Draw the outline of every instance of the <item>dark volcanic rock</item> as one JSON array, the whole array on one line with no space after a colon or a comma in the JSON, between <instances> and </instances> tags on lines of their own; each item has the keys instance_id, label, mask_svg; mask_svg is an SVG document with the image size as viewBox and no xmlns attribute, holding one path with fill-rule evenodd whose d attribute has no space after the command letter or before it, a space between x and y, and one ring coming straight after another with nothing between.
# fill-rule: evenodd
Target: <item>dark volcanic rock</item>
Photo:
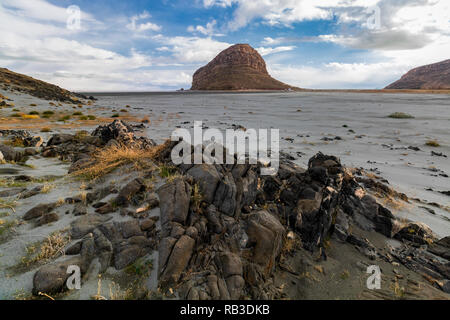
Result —
<instances>
[{"instance_id":1,"label":"dark volcanic rock","mask_svg":"<svg viewBox=\"0 0 450 320\"><path fill-rule=\"evenodd\" d=\"M267 72L265 61L257 51L247 44L237 44L223 51L207 65L196 71L193 77L193 81L191 90L261 90L282 90L294 88L290 86L274 79Z\"/></svg>"},{"instance_id":2,"label":"dark volcanic rock","mask_svg":"<svg viewBox=\"0 0 450 320\"><path fill-rule=\"evenodd\" d=\"M131 147L147 148L156 145L152 140L145 137L137 137L134 133L134 129L129 125L125 122L121 120L116 120L110 124L98 127L92 132L92 136L100 138L104 145L111 141L115 141L126 146Z\"/></svg>"},{"instance_id":3,"label":"dark volcanic rock","mask_svg":"<svg viewBox=\"0 0 450 320\"><path fill-rule=\"evenodd\" d=\"M447 60L413 69L401 77L401 79L389 85L384 89L450 89L450 59Z\"/></svg>"},{"instance_id":4,"label":"dark volcanic rock","mask_svg":"<svg viewBox=\"0 0 450 320\"><path fill-rule=\"evenodd\" d=\"M35 207L34 207L28 211L23 215L24 220L29 220L40 217L51 212L52 210L56 208L57 204L55 203L52 203L48 204L41 204Z\"/></svg>"}]
</instances>

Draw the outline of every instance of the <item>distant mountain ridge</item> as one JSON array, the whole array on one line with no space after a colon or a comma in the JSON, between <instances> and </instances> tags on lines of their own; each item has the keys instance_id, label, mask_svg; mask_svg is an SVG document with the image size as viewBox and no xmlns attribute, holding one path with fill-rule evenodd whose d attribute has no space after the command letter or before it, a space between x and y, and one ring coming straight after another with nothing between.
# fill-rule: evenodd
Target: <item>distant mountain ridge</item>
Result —
<instances>
[{"instance_id":1,"label":"distant mountain ridge","mask_svg":"<svg viewBox=\"0 0 450 320\"><path fill-rule=\"evenodd\" d=\"M296 89L271 77L267 71L265 61L257 51L248 44L236 44L224 50L205 66L197 70L193 77L193 81L191 90L279 90Z\"/></svg>"},{"instance_id":2,"label":"distant mountain ridge","mask_svg":"<svg viewBox=\"0 0 450 320\"><path fill-rule=\"evenodd\" d=\"M42 99L76 103L79 98L88 99L84 95L68 91L57 86L22 74L11 71L5 68L0 68L0 83L5 90L16 91L23 92Z\"/></svg>"},{"instance_id":3,"label":"distant mountain ridge","mask_svg":"<svg viewBox=\"0 0 450 320\"><path fill-rule=\"evenodd\" d=\"M450 89L450 59L436 63L415 68L411 70L403 76L397 81L389 85L384 89L423 89L446 90Z\"/></svg>"}]
</instances>

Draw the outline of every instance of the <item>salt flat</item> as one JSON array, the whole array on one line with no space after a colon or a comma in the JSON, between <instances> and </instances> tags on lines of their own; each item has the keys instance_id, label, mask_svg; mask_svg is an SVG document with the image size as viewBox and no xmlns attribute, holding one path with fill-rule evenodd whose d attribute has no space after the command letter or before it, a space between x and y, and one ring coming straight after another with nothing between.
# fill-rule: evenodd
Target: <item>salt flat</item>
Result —
<instances>
[{"instance_id":1,"label":"salt flat","mask_svg":"<svg viewBox=\"0 0 450 320\"><path fill-rule=\"evenodd\" d=\"M450 190L450 136L450 100L448 95L418 94L399 94L324 92L311 93L160 93L94 94L99 99L95 105L105 107L104 116L110 115L109 108L118 109L130 104L132 113L142 117L149 117L151 123L146 130L147 135L160 142L169 137L176 126L190 128L194 121L203 121L204 127L224 129L231 128L233 124L249 128L276 128L280 130L280 150L288 153L296 158L295 162L306 167L309 158L319 151L338 156L346 166L366 168L388 180L391 186L410 197L440 204L444 209L430 205L414 203L393 211L398 215L407 219L425 222L440 236L450 235L449 196L437 192ZM387 116L394 112L403 112L413 115L414 119L392 119ZM437 140L441 147L429 147L424 144L429 140ZM432 156L431 151L444 154L449 157ZM414 151L408 147L418 147L420 151ZM424 208L432 209L434 214ZM343 140L334 140L338 136Z\"/></svg>"}]
</instances>

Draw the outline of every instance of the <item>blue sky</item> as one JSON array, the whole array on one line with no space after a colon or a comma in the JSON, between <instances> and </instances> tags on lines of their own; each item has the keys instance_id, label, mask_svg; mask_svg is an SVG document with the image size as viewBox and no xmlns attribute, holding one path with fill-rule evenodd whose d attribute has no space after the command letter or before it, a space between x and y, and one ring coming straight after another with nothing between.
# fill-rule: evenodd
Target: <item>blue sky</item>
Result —
<instances>
[{"instance_id":1,"label":"blue sky","mask_svg":"<svg viewBox=\"0 0 450 320\"><path fill-rule=\"evenodd\" d=\"M72 90L85 91L145 91L189 88L194 71L205 64L222 50L235 43L249 43L262 54L267 63L269 72L276 78L292 85L308 88L381 88L398 78L410 68L450 58L450 5L448 0L201 0L186 1L154 0L127 1L110 0L0 0L0 66L31 75ZM70 6L81 9L79 16L76 11L66 10Z\"/></svg>"}]
</instances>

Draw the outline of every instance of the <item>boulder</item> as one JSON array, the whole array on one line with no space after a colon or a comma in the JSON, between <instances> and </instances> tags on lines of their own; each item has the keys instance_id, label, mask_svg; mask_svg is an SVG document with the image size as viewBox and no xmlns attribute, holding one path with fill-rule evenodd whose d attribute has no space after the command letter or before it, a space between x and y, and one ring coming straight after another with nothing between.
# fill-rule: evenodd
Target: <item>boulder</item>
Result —
<instances>
[{"instance_id":1,"label":"boulder","mask_svg":"<svg viewBox=\"0 0 450 320\"><path fill-rule=\"evenodd\" d=\"M24 140L24 145L27 147L31 147L36 148L41 146L44 142L43 138L39 136L32 136L34 137L30 137Z\"/></svg>"},{"instance_id":2,"label":"boulder","mask_svg":"<svg viewBox=\"0 0 450 320\"><path fill-rule=\"evenodd\" d=\"M229 216L234 217L238 209L237 196L238 191L232 174L229 171L220 181L217 187L214 198L214 204L218 209L219 211L224 213Z\"/></svg>"},{"instance_id":3,"label":"boulder","mask_svg":"<svg viewBox=\"0 0 450 320\"><path fill-rule=\"evenodd\" d=\"M160 283L164 286L172 284L177 283L182 273L187 266L192 255L195 243L195 240L186 235L182 235L178 240L174 246L165 266L160 278Z\"/></svg>"},{"instance_id":4,"label":"boulder","mask_svg":"<svg viewBox=\"0 0 450 320\"><path fill-rule=\"evenodd\" d=\"M59 220L59 218L58 214L53 212L48 212L50 213L46 213L37 219L36 224L38 226L42 226L50 223L55 222Z\"/></svg>"},{"instance_id":5,"label":"boulder","mask_svg":"<svg viewBox=\"0 0 450 320\"><path fill-rule=\"evenodd\" d=\"M187 171L187 175L188 174L193 177L195 182L199 184L201 195L202 193L202 199L208 203L213 203L217 185L221 179L221 176L214 165L202 164L200 165L196 165Z\"/></svg>"},{"instance_id":6,"label":"boulder","mask_svg":"<svg viewBox=\"0 0 450 320\"><path fill-rule=\"evenodd\" d=\"M114 265L117 270L120 270L131 264L137 260L138 258L142 256L144 252L143 251L140 246L136 245L129 245L124 248L118 252L114 254Z\"/></svg>"},{"instance_id":7,"label":"boulder","mask_svg":"<svg viewBox=\"0 0 450 320\"><path fill-rule=\"evenodd\" d=\"M26 212L23 217L24 220L29 220L40 217L45 214L49 213L58 206L57 205L56 203L51 203L49 204L41 204L37 206L34 207Z\"/></svg>"},{"instance_id":8,"label":"boulder","mask_svg":"<svg viewBox=\"0 0 450 320\"><path fill-rule=\"evenodd\" d=\"M2 153L3 157L4 160L9 161L20 162L23 160L24 156L23 152L15 150L13 147L6 145L0 144L0 152Z\"/></svg>"},{"instance_id":9,"label":"boulder","mask_svg":"<svg viewBox=\"0 0 450 320\"><path fill-rule=\"evenodd\" d=\"M160 187L157 191L160 201L161 221L163 228L168 222L172 221L180 223L184 225L186 221L188 215L191 193L191 188L188 183L181 178L176 178L171 181Z\"/></svg>"},{"instance_id":10,"label":"boulder","mask_svg":"<svg viewBox=\"0 0 450 320\"><path fill-rule=\"evenodd\" d=\"M79 216L86 215L87 213L87 207L83 202L80 202L76 203L72 212L73 215L75 216Z\"/></svg>"},{"instance_id":11,"label":"boulder","mask_svg":"<svg viewBox=\"0 0 450 320\"><path fill-rule=\"evenodd\" d=\"M426 225L422 223L416 222L412 222L401 228L399 232L395 234L395 238L400 240L404 239L422 245L427 244L431 244L435 238L431 229Z\"/></svg>"},{"instance_id":12,"label":"boulder","mask_svg":"<svg viewBox=\"0 0 450 320\"><path fill-rule=\"evenodd\" d=\"M96 227L109 220L110 218L92 214L81 216L81 217L71 223L71 227L70 232L72 238L77 239L81 238L85 235L93 231Z\"/></svg>"},{"instance_id":13,"label":"boulder","mask_svg":"<svg viewBox=\"0 0 450 320\"><path fill-rule=\"evenodd\" d=\"M429 251L448 260L450 260L450 236L443 238L438 241L435 242L429 246Z\"/></svg>"},{"instance_id":14,"label":"boulder","mask_svg":"<svg viewBox=\"0 0 450 320\"><path fill-rule=\"evenodd\" d=\"M127 184L120 190L118 195L116 198L115 203L120 206L122 206L128 204L131 200L133 196L142 191L145 189L145 185L143 179L139 178L136 178Z\"/></svg>"},{"instance_id":15,"label":"boulder","mask_svg":"<svg viewBox=\"0 0 450 320\"><path fill-rule=\"evenodd\" d=\"M136 220L129 220L131 221L122 222L118 225L122 233L123 238L127 239L128 238L135 236L143 236L144 234L140 227L139 222Z\"/></svg>"},{"instance_id":16,"label":"boulder","mask_svg":"<svg viewBox=\"0 0 450 320\"><path fill-rule=\"evenodd\" d=\"M285 228L281 224L278 219L265 210L251 213L249 219L246 231L249 239L249 243L254 243L252 261L264 267L265 272L269 274L275 269L275 262L281 252L285 232Z\"/></svg>"},{"instance_id":17,"label":"boulder","mask_svg":"<svg viewBox=\"0 0 450 320\"><path fill-rule=\"evenodd\" d=\"M27 188L22 188L18 187L20 188L11 188L4 190L0 191L0 198L6 197L10 197L21 193L25 191L26 189Z\"/></svg>"},{"instance_id":18,"label":"boulder","mask_svg":"<svg viewBox=\"0 0 450 320\"><path fill-rule=\"evenodd\" d=\"M33 281L33 286L32 293L35 295L39 295L40 292L47 294L54 294L65 290L65 284L68 278L71 274L67 273L68 267L72 265L79 266L82 273L86 270L82 268L83 264L80 257L75 257L64 261L46 265L42 267L34 274Z\"/></svg>"},{"instance_id":19,"label":"boulder","mask_svg":"<svg viewBox=\"0 0 450 320\"><path fill-rule=\"evenodd\" d=\"M103 125L98 127L92 132L92 136L97 137L102 141L103 145L106 145L109 141L114 139L116 141L120 144L131 147L143 148L144 149L152 147L156 145L154 141L150 139L143 137L139 137L135 136L133 128L125 122L121 120L117 120L107 125Z\"/></svg>"}]
</instances>

